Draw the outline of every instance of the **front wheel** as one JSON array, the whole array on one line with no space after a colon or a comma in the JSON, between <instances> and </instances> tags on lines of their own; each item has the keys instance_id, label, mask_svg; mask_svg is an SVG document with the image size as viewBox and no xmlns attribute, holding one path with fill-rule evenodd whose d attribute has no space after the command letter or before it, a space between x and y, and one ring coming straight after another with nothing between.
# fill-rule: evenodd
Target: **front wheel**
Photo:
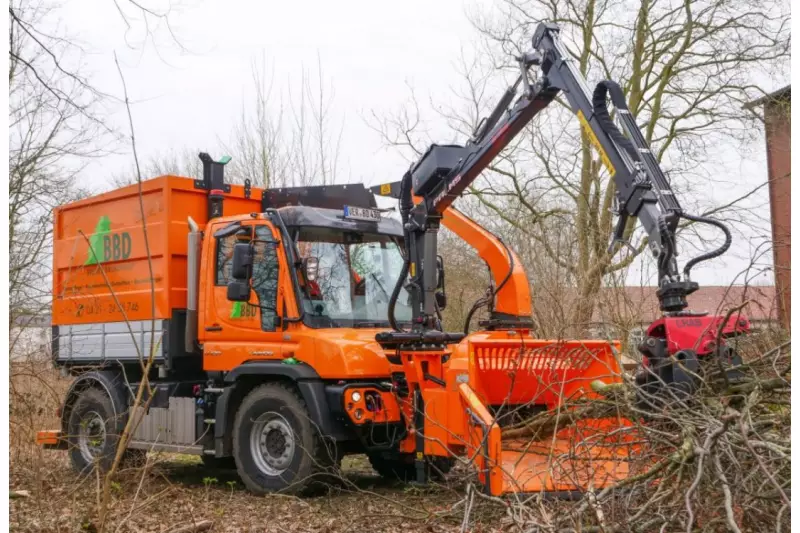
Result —
<instances>
[{"instance_id":1,"label":"front wheel","mask_svg":"<svg viewBox=\"0 0 800 533\"><path fill-rule=\"evenodd\" d=\"M317 485L333 471L336 465L335 452L327 447L311 422L309 413L303 400L293 388L279 383L272 383L257 387L247 395L237 411L234 424L233 452L238 472L242 480L251 492L258 494L277 492L299 493Z\"/></svg>"}]
</instances>

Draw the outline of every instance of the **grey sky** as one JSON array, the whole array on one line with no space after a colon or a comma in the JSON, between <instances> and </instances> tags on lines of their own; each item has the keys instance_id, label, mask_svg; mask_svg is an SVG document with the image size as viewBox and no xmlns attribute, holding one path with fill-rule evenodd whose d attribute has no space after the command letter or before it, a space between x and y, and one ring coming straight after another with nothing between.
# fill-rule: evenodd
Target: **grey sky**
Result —
<instances>
[{"instance_id":1,"label":"grey sky","mask_svg":"<svg viewBox=\"0 0 800 533\"><path fill-rule=\"evenodd\" d=\"M226 137L241 114L242 102L252 93L251 64L263 55L278 87L299 83L302 69L316 71L318 53L325 78L333 87L335 117L344 125L342 165L352 181L380 181L401 176L406 163L392 150L382 150L380 140L361 119L373 109L393 110L408 97L407 82L422 95L441 91L455 82L453 66L461 47L473 34L460 1L427 2L416 0L404 2L277 2L209 1L176 7L170 18L181 44L193 53L183 54L162 27L155 31L158 50L149 42L141 52L142 25L139 21L127 37L138 49L127 48L125 24L112 2L72 1L63 9L64 21L96 52L87 60L95 81L108 92L120 94L120 83L113 61L114 50L120 57L132 100L139 102L133 107L140 153L145 157L174 148L203 149L219 153L217 137ZM129 159L113 157L99 162L93 168L89 179L101 186L105 175L127 168ZM115 123L121 126L122 114L115 114Z\"/></svg>"},{"instance_id":2,"label":"grey sky","mask_svg":"<svg viewBox=\"0 0 800 533\"><path fill-rule=\"evenodd\" d=\"M455 66L463 47L468 49L477 36L465 13L490 4L489 0L464 4L456 0L387 2L363 1L336 2L324 1L198 1L176 5L170 17L175 34L188 53L180 49L163 26L154 29L151 37L157 41L143 46L144 29L140 14L127 8L133 26L129 31L113 2L70 0L59 13L66 28L81 38L91 53L86 60L92 81L107 92L120 96L122 87L112 58L115 51L119 56L132 100L139 154L144 159L173 150L207 151L221 156L220 138L228 138L252 90L251 65L263 55L278 87L299 81L303 68L315 72L319 55L325 80L333 87L333 114L343 128L340 181L375 183L400 178L407 164L395 150L382 148L380 137L366 125L363 117L375 112L392 112L409 98L408 83L422 101L445 98L449 87L460 83ZM742 152L723 146L725 168L705 169L716 176L713 186L699 183L695 192L707 197L706 205L731 199L739 190L766 181L764 142L759 140ZM728 284L748 263L747 259L767 235L768 225L756 224L746 239L736 240L736 253L697 269L694 278L706 284ZM85 171L85 183L97 190L108 188L109 177L129 171L132 161L128 152L98 160ZM768 216L766 188L761 190L747 204L764 219ZM127 131L123 109L117 109L111 120L120 130ZM769 253L758 262L762 265L772 262ZM771 274L750 281L771 282Z\"/></svg>"}]
</instances>

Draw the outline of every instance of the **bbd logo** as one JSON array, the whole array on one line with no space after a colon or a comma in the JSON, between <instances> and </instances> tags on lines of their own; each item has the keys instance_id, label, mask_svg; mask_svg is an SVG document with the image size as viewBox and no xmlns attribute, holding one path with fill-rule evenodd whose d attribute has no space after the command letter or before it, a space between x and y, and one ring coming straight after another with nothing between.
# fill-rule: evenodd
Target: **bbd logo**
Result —
<instances>
[{"instance_id":1,"label":"bbd logo","mask_svg":"<svg viewBox=\"0 0 800 533\"><path fill-rule=\"evenodd\" d=\"M257 307L244 302L234 302L230 315L230 319L245 318L252 318L257 316Z\"/></svg>"},{"instance_id":2,"label":"bbd logo","mask_svg":"<svg viewBox=\"0 0 800 533\"><path fill-rule=\"evenodd\" d=\"M108 216L103 216L99 219L94 232L89 239L89 249L87 252L87 258L84 265L91 265L104 262L126 259L131 255L132 244L129 232L112 233L110 220Z\"/></svg>"}]
</instances>

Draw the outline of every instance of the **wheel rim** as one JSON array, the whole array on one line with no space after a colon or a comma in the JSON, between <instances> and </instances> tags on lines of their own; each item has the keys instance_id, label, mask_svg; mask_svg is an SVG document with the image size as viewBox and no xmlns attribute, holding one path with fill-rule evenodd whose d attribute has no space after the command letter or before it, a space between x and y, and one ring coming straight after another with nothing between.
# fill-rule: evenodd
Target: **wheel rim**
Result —
<instances>
[{"instance_id":1,"label":"wheel rim","mask_svg":"<svg viewBox=\"0 0 800 533\"><path fill-rule=\"evenodd\" d=\"M106 436L106 429L105 422L102 416L95 411L89 411L81 419L78 434L78 446L81 454L85 461L90 463L94 461L101 455Z\"/></svg>"},{"instance_id":2,"label":"wheel rim","mask_svg":"<svg viewBox=\"0 0 800 533\"><path fill-rule=\"evenodd\" d=\"M277 476L283 473L290 465L295 453L295 441L294 434L288 421L282 416L273 412L261 414L255 421L250 432L250 446L254 461L261 472L271 476Z\"/></svg>"}]
</instances>

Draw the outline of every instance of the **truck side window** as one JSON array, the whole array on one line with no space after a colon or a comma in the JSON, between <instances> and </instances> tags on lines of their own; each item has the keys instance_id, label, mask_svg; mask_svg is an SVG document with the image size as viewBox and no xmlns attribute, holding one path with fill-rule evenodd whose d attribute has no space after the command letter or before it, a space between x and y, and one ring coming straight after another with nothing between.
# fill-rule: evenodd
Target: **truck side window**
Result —
<instances>
[{"instance_id":1,"label":"truck side window","mask_svg":"<svg viewBox=\"0 0 800 533\"><path fill-rule=\"evenodd\" d=\"M256 239L254 245L254 253L252 275L252 287L257 297L261 327L265 331L274 331L277 311L277 297L279 277L279 267L277 251L275 245L270 242L274 238L268 226L260 225L255 228ZM217 239L215 285L220 286L227 286L231 279L233 248L237 242L242 242L240 237L234 235Z\"/></svg>"},{"instance_id":2,"label":"truck side window","mask_svg":"<svg viewBox=\"0 0 800 533\"><path fill-rule=\"evenodd\" d=\"M233 253L233 248L237 240L235 234L227 237L217 239L216 266L216 279L215 284L218 286L226 286L231 280L232 261Z\"/></svg>"},{"instance_id":3,"label":"truck side window","mask_svg":"<svg viewBox=\"0 0 800 533\"><path fill-rule=\"evenodd\" d=\"M273 235L267 226L256 226L256 240L254 249L252 287L257 296L260 308L261 326L263 331L273 331L275 327L275 318L277 314L277 299L279 275L279 266L276 246L271 242L262 241L273 241Z\"/></svg>"}]
</instances>

